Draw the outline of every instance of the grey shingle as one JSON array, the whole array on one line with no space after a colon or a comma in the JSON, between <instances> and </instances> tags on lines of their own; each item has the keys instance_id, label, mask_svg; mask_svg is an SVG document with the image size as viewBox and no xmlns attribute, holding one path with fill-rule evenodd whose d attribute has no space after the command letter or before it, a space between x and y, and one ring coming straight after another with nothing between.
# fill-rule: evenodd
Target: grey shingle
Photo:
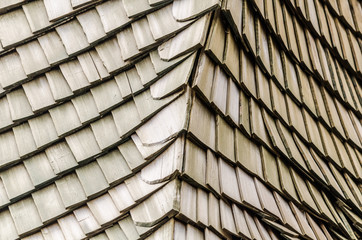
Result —
<instances>
[{"instance_id":1,"label":"grey shingle","mask_svg":"<svg viewBox=\"0 0 362 240\"><path fill-rule=\"evenodd\" d=\"M33 41L26 44L20 46L15 49L18 53L20 57L22 64L24 70L27 75L30 75L38 72L49 67L49 64L43 51L38 41Z\"/></svg>"},{"instance_id":2,"label":"grey shingle","mask_svg":"<svg viewBox=\"0 0 362 240\"><path fill-rule=\"evenodd\" d=\"M54 21L72 12L73 9L72 8L71 1L69 0L63 0L56 2L50 1L52 0L44 0L44 4L50 21Z\"/></svg>"},{"instance_id":3,"label":"grey shingle","mask_svg":"<svg viewBox=\"0 0 362 240\"><path fill-rule=\"evenodd\" d=\"M78 116L75 108L71 102L70 101L55 107L49 110L50 116L51 116L55 126L58 136L61 136L81 126L81 123ZM66 116L66 118L63 117Z\"/></svg>"},{"instance_id":4,"label":"grey shingle","mask_svg":"<svg viewBox=\"0 0 362 240\"><path fill-rule=\"evenodd\" d=\"M76 173L80 181L85 192L87 197L91 196L103 190L109 186L105 177L102 171L97 162L92 162L92 163L85 166L76 170Z\"/></svg>"},{"instance_id":5,"label":"grey shingle","mask_svg":"<svg viewBox=\"0 0 362 240\"><path fill-rule=\"evenodd\" d=\"M108 72L112 72L120 68L125 66L126 64L122 57L122 54L116 39L112 37L112 39L106 41L96 46L96 50L103 62Z\"/></svg>"},{"instance_id":6,"label":"grey shingle","mask_svg":"<svg viewBox=\"0 0 362 240\"><path fill-rule=\"evenodd\" d=\"M165 7L158 10L147 15L147 17L150 29L153 36L156 41L171 35L177 31L180 30L186 26L186 25L191 23L193 21L183 22L179 22L173 17L172 12L172 5L170 4Z\"/></svg>"},{"instance_id":7,"label":"grey shingle","mask_svg":"<svg viewBox=\"0 0 362 240\"><path fill-rule=\"evenodd\" d=\"M60 142L60 143L55 144L45 150L45 152L52 167L53 171L57 174L61 173L78 165L68 145L64 142Z\"/></svg>"},{"instance_id":8,"label":"grey shingle","mask_svg":"<svg viewBox=\"0 0 362 240\"><path fill-rule=\"evenodd\" d=\"M159 46L158 49L161 59L167 60L171 60L193 50L199 47L204 44L205 40L205 32L204 30L209 21L209 15L206 15L198 20L194 23L188 28L169 40Z\"/></svg>"},{"instance_id":9,"label":"grey shingle","mask_svg":"<svg viewBox=\"0 0 362 240\"><path fill-rule=\"evenodd\" d=\"M34 186L31 180L28 172L24 166L23 164L19 164L1 173L1 177L2 179L8 196L11 200L20 196L34 189Z\"/></svg>"},{"instance_id":10,"label":"grey shingle","mask_svg":"<svg viewBox=\"0 0 362 240\"><path fill-rule=\"evenodd\" d=\"M48 81L49 85L51 91L55 101L59 101L69 97L73 95L73 93L66 80L59 69L55 69L46 73L45 75Z\"/></svg>"},{"instance_id":11,"label":"grey shingle","mask_svg":"<svg viewBox=\"0 0 362 240\"><path fill-rule=\"evenodd\" d=\"M33 33L41 30L51 25L49 21L47 13L45 7L44 2L40 0L38 0L22 5L22 7L26 16L31 29Z\"/></svg>"},{"instance_id":12,"label":"grey shingle","mask_svg":"<svg viewBox=\"0 0 362 240\"><path fill-rule=\"evenodd\" d=\"M38 111L53 105L55 102L47 79L44 75L40 77L35 79L29 82L22 85L25 93L34 112Z\"/></svg>"},{"instance_id":13,"label":"grey shingle","mask_svg":"<svg viewBox=\"0 0 362 240\"><path fill-rule=\"evenodd\" d=\"M112 79L100 85L95 87L90 90L91 92L97 107L98 111L101 113L118 104L123 100L122 95L119 89L115 80L113 79Z\"/></svg>"},{"instance_id":14,"label":"grey shingle","mask_svg":"<svg viewBox=\"0 0 362 240\"><path fill-rule=\"evenodd\" d=\"M17 146L19 153L20 156L24 156L28 154L38 149L37 148L29 125L27 122L13 128L13 130Z\"/></svg>"},{"instance_id":15,"label":"grey shingle","mask_svg":"<svg viewBox=\"0 0 362 240\"><path fill-rule=\"evenodd\" d=\"M140 53L138 48L136 42L133 31L131 27L128 27L124 29L119 33L117 35L117 41L120 47L123 61L126 61L136 56Z\"/></svg>"},{"instance_id":16,"label":"grey shingle","mask_svg":"<svg viewBox=\"0 0 362 240\"><path fill-rule=\"evenodd\" d=\"M15 225L16 228L19 235L23 234L33 229L41 226L42 224L39 214L32 198L28 197L9 206L10 213L14 221Z\"/></svg>"},{"instance_id":17,"label":"grey shingle","mask_svg":"<svg viewBox=\"0 0 362 240\"><path fill-rule=\"evenodd\" d=\"M28 122L30 126L36 145L38 148L42 146L47 145L58 138L54 124L51 118L49 113L45 113L45 114L29 120Z\"/></svg>"},{"instance_id":18,"label":"grey shingle","mask_svg":"<svg viewBox=\"0 0 362 240\"><path fill-rule=\"evenodd\" d=\"M117 129L113 118L111 114L107 114L109 115L103 117L95 122L91 123L91 127L93 131L96 140L98 144L101 149L104 149L113 145L117 143L120 139L118 134L117 133Z\"/></svg>"},{"instance_id":19,"label":"grey shingle","mask_svg":"<svg viewBox=\"0 0 362 240\"><path fill-rule=\"evenodd\" d=\"M51 65L63 60L67 58L69 56L68 55L60 37L56 31L51 31L44 35L39 37L38 40L40 45L43 50L46 57L48 61Z\"/></svg>"},{"instance_id":20,"label":"grey shingle","mask_svg":"<svg viewBox=\"0 0 362 240\"><path fill-rule=\"evenodd\" d=\"M99 15L95 9L94 9L78 15L77 14L77 18L86 36L89 43L91 44L105 36L105 31L103 30L103 26L100 18Z\"/></svg>"},{"instance_id":21,"label":"grey shingle","mask_svg":"<svg viewBox=\"0 0 362 240\"><path fill-rule=\"evenodd\" d=\"M124 135L128 132L132 130L138 125L142 122L140 118L135 104L133 100L132 100L123 104L112 111L112 113L117 129L119 136L123 136ZM127 116L127 118L124 117Z\"/></svg>"},{"instance_id":22,"label":"grey shingle","mask_svg":"<svg viewBox=\"0 0 362 240\"><path fill-rule=\"evenodd\" d=\"M122 155L118 149L112 151L101 157L97 158L97 161L103 172L109 184L116 182L124 178L128 175L131 174L131 171ZM117 168L113 167L115 166L119 166Z\"/></svg>"},{"instance_id":23,"label":"grey shingle","mask_svg":"<svg viewBox=\"0 0 362 240\"><path fill-rule=\"evenodd\" d=\"M152 9L148 2L148 0L138 0L134 1L130 0L126 0L124 1L123 2L124 8L129 18L134 17Z\"/></svg>"},{"instance_id":24,"label":"grey shingle","mask_svg":"<svg viewBox=\"0 0 362 240\"><path fill-rule=\"evenodd\" d=\"M0 117L0 129L4 128L12 124L13 122L11 116L10 107L8 101L6 97L2 97L1 99L0 97L0 107L2 110L2 115Z\"/></svg>"},{"instance_id":25,"label":"grey shingle","mask_svg":"<svg viewBox=\"0 0 362 240\"><path fill-rule=\"evenodd\" d=\"M0 213L0 220L1 226L3 226L0 230L0 236L4 237L5 238L12 239L18 238L18 235L17 230L15 227L15 225L11 215L10 214L9 210L5 210Z\"/></svg>"},{"instance_id":26,"label":"grey shingle","mask_svg":"<svg viewBox=\"0 0 362 240\"><path fill-rule=\"evenodd\" d=\"M146 17L143 18L133 23L132 24L132 29L137 46L138 49L142 51L152 47L153 45L157 43L154 39L151 32L150 28L149 23Z\"/></svg>"},{"instance_id":27,"label":"grey shingle","mask_svg":"<svg viewBox=\"0 0 362 240\"><path fill-rule=\"evenodd\" d=\"M74 156L78 162L84 161L85 160L97 154L101 151L97 143L93 133L90 127L87 127L73 134L66 137L66 140Z\"/></svg>"},{"instance_id":28,"label":"grey shingle","mask_svg":"<svg viewBox=\"0 0 362 240\"><path fill-rule=\"evenodd\" d=\"M117 28L119 28L123 26L129 22L131 20L127 17L122 1L120 0L115 0L113 1L108 1L96 6L96 9L100 16L105 32L109 32Z\"/></svg>"},{"instance_id":29,"label":"grey shingle","mask_svg":"<svg viewBox=\"0 0 362 240\"><path fill-rule=\"evenodd\" d=\"M56 186L58 190L63 203L66 208L69 208L78 204L85 201L87 199L83 188L80 181L75 173L71 173L56 181L55 182Z\"/></svg>"},{"instance_id":30,"label":"grey shingle","mask_svg":"<svg viewBox=\"0 0 362 240\"><path fill-rule=\"evenodd\" d=\"M74 239L81 239L85 237L85 235L79 224L77 220L73 214L71 214L59 219L58 218L58 223L62 231L65 238Z\"/></svg>"},{"instance_id":31,"label":"grey shingle","mask_svg":"<svg viewBox=\"0 0 362 240\"><path fill-rule=\"evenodd\" d=\"M0 164L3 166L19 158L19 155L14 134L12 131L10 131L0 134L0 153L1 151L0 160Z\"/></svg>"},{"instance_id":32,"label":"grey shingle","mask_svg":"<svg viewBox=\"0 0 362 240\"><path fill-rule=\"evenodd\" d=\"M35 204L38 210L40 216L43 222L46 222L51 220L57 217L66 211L62 201L59 193L55 185L56 184L53 184L49 186L40 190L39 190L32 194Z\"/></svg>"},{"instance_id":33,"label":"grey shingle","mask_svg":"<svg viewBox=\"0 0 362 240\"><path fill-rule=\"evenodd\" d=\"M98 110L94 99L91 93L89 92L88 92L76 97L71 100L78 114L80 120L83 124L98 116L99 116Z\"/></svg>"},{"instance_id":34,"label":"grey shingle","mask_svg":"<svg viewBox=\"0 0 362 240\"><path fill-rule=\"evenodd\" d=\"M35 187L36 187L55 178L56 176L53 170L45 153L40 153L40 154L33 156L30 158L24 161L25 168L26 168Z\"/></svg>"},{"instance_id":35,"label":"grey shingle","mask_svg":"<svg viewBox=\"0 0 362 240\"><path fill-rule=\"evenodd\" d=\"M87 78L90 83L94 83L97 82L103 78L101 77L105 77L108 76L108 73L102 65L103 68L99 69L99 66L96 65L94 60L93 59L92 55L88 52L87 52L83 54L82 54L77 57L80 64L83 70L83 71Z\"/></svg>"},{"instance_id":36,"label":"grey shingle","mask_svg":"<svg viewBox=\"0 0 362 240\"><path fill-rule=\"evenodd\" d=\"M2 37L1 41L3 47L6 47L15 43L23 40L33 35L32 34L32 33L28 22L23 10L21 9L17 9L19 10L9 12L5 14L3 14L1 19L0 22L0 34ZM13 26L10 28L6 26L8 26Z\"/></svg>"},{"instance_id":37,"label":"grey shingle","mask_svg":"<svg viewBox=\"0 0 362 240\"><path fill-rule=\"evenodd\" d=\"M18 53L14 51L10 53L0 57L0 80L1 86L5 89L15 84L19 84L19 82L26 79L27 78L23 68L21 64L21 61Z\"/></svg>"},{"instance_id":38,"label":"grey shingle","mask_svg":"<svg viewBox=\"0 0 362 240\"><path fill-rule=\"evenodd\" d=\"M83 89L89 86L90 84L86 76L83 71L81 66L78 60L72 60L74 61L69 61L60 65L60 69L64 77L72 91L75 92Z\"/></svg>"},{"instance_id":39,"label":"grey shingle","mask_svg":"<svg viewBox=\"0 0 362 240\"><path fill-rule=\"evenodd\" d=\"M77 209L73 212L79 223L81 227L85 234L88 234L100 228L100 226L99 224L90 210L89 207L85 206L82 207Z\"/></svg>"},{"instance_id":40,"label":"grey shingle","mask_svg":"<svg viewBox=\"0 0 362 240\"><path fill-rule=\"evenodd\" d=\"M186 0L188 1L175 0L173 4L172 12L175 18L179 21L183 21L194 18L195 17L202 14L202 13L206 12L211 9L216 7L219 3L219 1L218 0L214 0L205 2L201 2L196 0Z\"/></svg>"},{"instance_id":41,"label":"grey shingle","mask_svg":"<svg viewBox=\"0 0 362 240\"><path fill-rule=\"evenodd\" d=\"M87 38L78 20L73 20L57 27L56 30L60 37L63 43L68 54L73 54L78 52L84 48L88 47L89 45ZM64 0L68 2L70 1L68 0Z\"/></svg>"},{"instance_id":42,"label":"grey shingle","mask_svg":"<svg viewBox=\"0 0 362 240\"><path fill-rule=\"evenodd\" d=\"M87 203L87 204L91 211L95 217L95 218L101 225L105 224L118 217L120 214L113 201L109 194L106 194Z\"/></svg>"},{"instance_id":43,"label":"grey shingle","mask_svg":"<svg viewBox=\"0 0 362 240\"><path fill-rule=\"evenodd\" d=\"M179 65L172 69L169 73L162 77L155 83L151 85L150 90L151 94L154 98L159 99L163 98L167 96L184 87L191 74L192 67L195 60L196 54L193 54L190 56Z\"/></svg>"}]
</instances>

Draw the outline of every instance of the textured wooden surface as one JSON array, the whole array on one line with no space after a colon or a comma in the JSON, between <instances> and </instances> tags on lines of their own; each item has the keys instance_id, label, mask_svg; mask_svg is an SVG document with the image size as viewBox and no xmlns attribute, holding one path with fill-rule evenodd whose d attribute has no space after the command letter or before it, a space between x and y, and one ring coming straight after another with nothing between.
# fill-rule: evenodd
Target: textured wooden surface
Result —
<instances>
[{"instance_id":1,"label":"textured wooden surface","mask_svg":"<svg viewBox=\"0 0 362 240\"><path fill-rule=\"evenodd\" d=\"M362 239L362 167L362 32L362 6L359 0L136 0L12 0L0 2L0 239L65 240L91 239L95 240L136 239L253 239L258 240L293 239Z\"/></svg>"}]
</instances>

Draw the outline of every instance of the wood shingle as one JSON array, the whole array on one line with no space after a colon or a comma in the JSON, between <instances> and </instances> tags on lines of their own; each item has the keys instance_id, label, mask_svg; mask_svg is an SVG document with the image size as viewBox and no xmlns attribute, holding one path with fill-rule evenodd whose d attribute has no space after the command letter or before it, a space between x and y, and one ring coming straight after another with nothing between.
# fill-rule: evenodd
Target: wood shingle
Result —
<instances>
[{"instance_id":1,"label":"wood shingle","mask_svg":"<svg viewBox=\"0 0 362 240\"><path fill-rule=\"evenodd\" d=\"M234 239L274 240L281 239L358 239L362 236L360 220L362 199L360 191L362 150L361 23L361 3L356 0L306 0L302 1L262 0L101 0L64 0L53 2L49 0L0 0L0 239L48 240L183 239L207 240Z\"/></svg>"}]
</instances>

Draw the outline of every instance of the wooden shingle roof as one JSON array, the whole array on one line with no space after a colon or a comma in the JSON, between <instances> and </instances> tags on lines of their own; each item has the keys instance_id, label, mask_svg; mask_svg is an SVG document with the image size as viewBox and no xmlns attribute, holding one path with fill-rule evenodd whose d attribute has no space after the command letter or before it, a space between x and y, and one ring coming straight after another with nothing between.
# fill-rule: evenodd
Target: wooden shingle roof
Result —
<instances>
[{"instance_id":1,"label":"wooden shingle roof","mask_svg":"<svg viewBox=\"0 0 362 240\"><path fill-rule=\"evenodd\" d=\"M362 167L362 5L357 0L58 0L0 0L0 240L22 239L26 240L204 239L251 239L255 240L284 239L310 239L321 240L362 238Z\"/></svg>"}]
</instances>

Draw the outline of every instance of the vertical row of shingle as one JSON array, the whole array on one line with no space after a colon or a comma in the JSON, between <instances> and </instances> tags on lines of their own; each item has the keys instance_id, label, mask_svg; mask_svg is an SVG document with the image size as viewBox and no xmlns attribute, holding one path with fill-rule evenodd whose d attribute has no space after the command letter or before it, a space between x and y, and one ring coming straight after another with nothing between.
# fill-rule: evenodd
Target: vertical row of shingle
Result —
<instances>
[{"instance_id":1,"label":"vertical row of shingle","mask_svg":"<svg viewBox=\"0 0 362 240\"><path fill-rule=\"evenodd\" d=\"M316 124L314 119L315 115L311 115L310 112L300 108L288 95L283 94L275 84L266 80L262 73L258 73L257 71L255 79L251 78L245 78L252 83L250 85L246 84L248 90L255 93L252 95L259 100L269 111L275 111L272 115L277 114L285 124L289 125L304 142L308 142L316 147L318 151L328 156L328 151L332 151L334 144L339 147L344 143L337 137L338 135L332 134L333 138L333 141L323 124ZM215 71L215 76L213 76L214 73L213 66L205 55L201 61L200 71L202 69L206 77L208 73L214 79L213 86L207 86L206 84L209 79L200 74L196 79L195 86L200 90L203 95L209 100L211 104L216 104L216 111L220 111L225 115L226 100L239 93L236 90L235 94L230 90L236 88L235 83L231 81L228 88L226 77L219 77L219 71ZM210 98L209 92L210 94L217 85L218 93L223 101ZM346 156L343 152L340 155L334 154L334 160L338 164L340 161L341 156ZM351 122L349 125L348 131L353 130ZM233 115L238 116L238 109L236 109ZM222 81L225 87L220 87L220 81ZM354 135L357 143L359 142L357 135ZM252 86L256 85L257 89L252 90ZM321 129L323 135L319 135L319 129ZM234 123L238 123L238 119L234 119ZM329 142L330 144L324 144L324 142ZM299 92L299 88L295 89ZM229 103L231 107L232 102ZM352 133L356 134L357 131Z\"/></svg>"},{"instance_id":2,"label":"vertical row of shingle","mask_svg":"<svg viewBox=\"0 0 362 240\"><path fill-rule=\"evenodd\" d=\"M224 127L217 125L216 134L221 143L228 143L228 146L216 145L218 155L241 166L236 173L233 167L221 158L217 160L210 149L206 152L189 141L186 145L185 176L194 185L205 187L222 195L257 212L267 211L269 216L273 218L279 214L275 207L269 197L267 187L260 182L260 178L284 197L290 198L299 208L301 204L314 214L320 214L337 226L342 223L333 206L327 192L320 192L315 185L308 180L304 180L302 176L285 162L263 147L261 148L236 130L235 136L232 131L228 134ZM313 176L317 175L319 179L335 191L340 191L340 196L348 201L353 201L355 206L360 206L360 194L354 190L357 185L353 183L355 187L346 185L346 180L351 181L350 177L343 178L333 165L328 165L316 155L311 156L305 144L299 141L292 149L291 144L296 144L293 139L287 139L288 150L283 150L290 160L296 161L307 172L312 172ZM192 129L192 134L203 144L209 144L200 136L205 136L205 132L199 131L199 135ZM274 124L274 130L279 138L282 130L276 129ZM236 146L236 153L233 152L233 138L235 138ZM256 179L241 170L246 170L256 176ZM234 187L239 184L240 193L236 192ZM279 139L279 147L283 146L284 141ZM192 111L190 126L194 123ZM185 208L186 213L191 211L189 207ZM193 199L184 193L186 199ZM290 223L290 219L283 221ZM287 130L283 134L289 134ZM233 159L235 153L237 159ZM217 117L216 122L220 121ZM198 161L191 160L198 159Z\"/></svg>"},{"instance_id":3,"label":"vertical row of shingle","mask_svg":"<svg viewBox=\"0 0 362 240\"><path fill-rule=\"evenodd\" d=\"M276 83L281 89L283 92L284 88L297 103L299 106L301 98L309 105L307 109L311 110L311 112L315 114L314 107L311 107L313 100L314 99L310 97L308 100L308 95L304 92L300 92L299 87L297 87L301 85L302 90L308 91L308 87L304 87L308 81L307 77L303 71L296 64L294 68L292 63L285 54L280 55L277 50L279 49L272 48L269 53L270 57L270 62L272 73L272 79L277 80ZM342 108L333 111L337 114L331 115L323 114L323 111L317 111L317 115L321 116L323 123L330 127L334 128L334 125L331 126L330 120L332 124L340 122L336 120L341 112L346 112L345 107L339 104L339 100L334 100L337 102L337 106ZM348 92L345 99L350 99L349 103L356 103L352 109L358 110L359 106L358 102L351 100L353 95L357 101L359 94L358 90L357 93L354 88L347 87L352 85L353 83L344 79L340 82L347 85L343 88L352 92ZM344 132L353 130L353 128L348 128L339 127L340 131L336 131L336 135L337 134L342 137L347 139L351 137L355 139L358 146L361 142L355 138L358 134L358 130L356 134L352 133L346 133ZM326 102L326 109L331 110L335 109L333 104ZM347 119L345 126L350 125L351 121L356 118L355 114L352 114L352 120ZM250 84L248 89L255 89L254 96L256 96L256 89L252 86L256 84ZM220 51L215 48L214 51L211 51L211 56L215 56L214 52ZM323 96L329 96L329 92L323 91ZM265 59L269 54L264 55L260 55L260 59L264 58ZM268 38L262 41L271 41L273 42L272 38ZM267 49L264 47L262 47L257 44L258 49ZM259 31L256 31L256 35L260 36ZM324 69L329 69L327 63ZM319 104L322 110L324 108L323 105ZM277 44L269 44L270 46L274 46ZM314 62L320 62L317 58ZM256 74L261 72L256 70ZM324 99L320 98L322 102L322 104ZM215 27L219 24L216 22ZM279 70L284 69L284 72ZM258 54L257 56L257 62L258 60ZM258 77L256 81L259 81ZM246 73L247 68L244 72ZM346 78L349 80L351 78ZM248 60L245 61L248 63ZM267 65L269 64L267 61ZM341 80L337 80L338 82ZM345 137L348 135L349 137ZM278 73L281 72L282 74ZM354 135L355 137L351 136Z\"/></svg>"},{"instance_id":4,"label":"vertical row of shingle","mask_svg":"<svg viewBox=\"0 0 362 240\"><path fill-rule=\"evenodd\" d=\"M231 126L240 125L242 131L248 134L271 151L281 155L282 159L288 159L298 170L285 175L286 179L274 181L274 187L284 188L283 193L308 207L311 212L317 213L327 205L316 205L317 202L323 202L321 195L310 197L307 190L317 187L308 181L304 181L298 172L301 171L308 175L311 174L324 184L334 188L339 196L356 207L360 206L360 193L352 185L357 186L355 180L347 184L353 177L359 178L359 161L354 156L359 153L360 140L357 136L359 131L353 127L352 118L359 119L354 113L341 124L339 118L348 114L344 106L331 96L329 92L319 87L318 80L307 76L301 68L293 63L283 51L277 55L269 46L276 46L272 37L266 36L258 19L256 23L255 31L248 35L248 40L255 38L255 45L256 64L250 59L250 55L241 50L239 54L233 56L234 61L240 62L240 67L232 72L227 66L228 50L235 40L224 33L224 25L216 18L213 23L206 49L212 61L205 55L200 57L200 63L193 86L203 100L213 108L217 115L212 114L201 101L195 98L191 115L189 132L203 146L217 152L221 156L235 162L234 157L238 158L238 151L234 152L234 148L231 143L236 142L236 146L244 146L243 155L249 139L242 141L236 138ZM187 175L203 187L208 174L193 171L192 169L205 169L206 159L188 167L189 163L185 163ZM240 120L234 121L227 118L225 110L230 103L229 96L236 96L236 92L240 97ZM246 157L243 161L247 170L260 175L262 171L255 162L255 157ZM212 131L204 129L196 120L202 115L207 121L207 126L211 126ZM191 150L190 160L195 157L205 159L206 154L196 150ZM336 167L345 169L349 173L342 177ZM336 129L332 134L328 132L326 126ZM296 186L290 185L287 179L294 180ZM215 44L225 40L225 47ZM340 219L333 222L336 226L341 223ZM303 70L309 64L304 60ZM314 67L319 60L313 59ZM312 95L309 94L310 86L312 86ZM346 227L343 232L349 234ZM315 122L318 117L321 123ZM352 136L355 140L350 142ZM234 195L233 200L238 197ZM209 175L214 176L215 172ZM329 197L324 197L329 201Z\"/></svg>"},{"instance_id":5,"label":"vertical row of shingle","mask_svg":"<svg viewBox=\"0 0 362 240\"><path fill-rule=\"evenodd\" d=\"M264 148L262 153L257 155L246 147L251 140L246 139L239 144L242 148L243 155L241 163L243 168L234 167L221 158L217 158L209 149L206 153L191 142L187 142L186 149L185 173L192 185L197 185L205 187L219 195L225 197L235 204L240 205L255 212L256 214L283 224L290 224L287 228L294 232L295 236L302 235L306 235L314 239L317 233L312 231L309 223L304 224L303 217L304 213L298 211L301 202L312 204L315 211L319 211L312 198L303 198L309 196L306 192L307 187L301 177L293 171L289 173L288 166L276 159ZM220 212L211 214L210 211L217 211L214 205L210 206L214 197L212 193L209 193L209 220L203 218L201 214L207 210L200 197L205 195L203 190L194 188L185 183L181 187L181 196L180 217L185 221L190 221L202 225L210 227L220 235L225 235L225 229L220 227L228 222L234 219L230 216L223 218L224 214L221 209L221 206L225 206L225 202L220 202ZM320 194L314 187L313 196L321 209L334 219ZM295 195L291 194L297 198L298 208L290 201L289 206L285 197L286 190L293 189ZM254 177L242 169L253 171L252 166L263 166L263 169L256 169L258 177ZM265 177L272 182L273 189L278 192L272 192L260 179ZM243 215L239 209L234 215L236 223L242 219ZM237 233L233 227L226 229L236 235L240 234L248 236L248 232ZM282 182L279 183L279 176L274 174L276 173L287 174L282 176ZM295 178L297 189L296 191L290 181ZM197 157L200 160L197 162L191 161ZM302 194L300 202L297 193ZM259 151L255 144L255 151ZM255 159L258 159L259 163L255 163ZM221 216L221 225L218 216ZM255 155L247 155L250 152ZM259 159L255 157L259 155ZM288 175L289 179L285 179ZM272 179L277 179L276 182ZM239 225L238 228L243 227Z\"/></svg>"}]
</instances>

